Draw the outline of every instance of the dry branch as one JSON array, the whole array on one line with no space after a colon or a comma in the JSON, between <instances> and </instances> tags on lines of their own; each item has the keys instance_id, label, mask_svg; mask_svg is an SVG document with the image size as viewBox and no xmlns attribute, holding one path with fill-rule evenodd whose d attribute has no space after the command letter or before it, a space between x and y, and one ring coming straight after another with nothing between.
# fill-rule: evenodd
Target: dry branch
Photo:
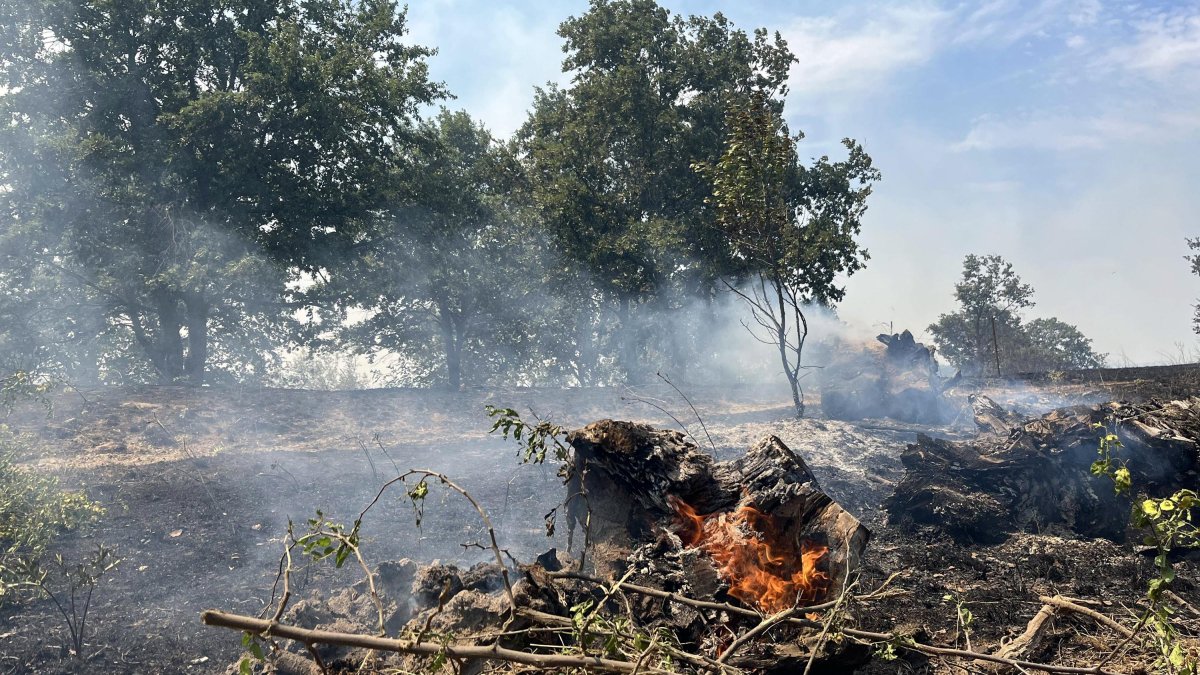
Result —
<instances>
[{"instance_id":1,"label":"dry branch","mask_svg":"<svg viewBox=\"0 0 1200 675\"><path fill-rule=\"evenodd\" d=\"M1056 615L1058 608L1050 604L1045 604L1029 622L1026 629L1021 635L1004 645L996 652L994 656L1010 659L1020 659L1031 655L1041 643L1046 629L1051 619ZM989 663L985 664L976 664L995 673L999 664Z\"/></svg>"},{"instance_id":2,"label":"dry branch","mask_svg":"<svg viewBox=\"0 0 1200 675\"><path fill-rule=\"evenodd\" d=\"M373 650L428 656L443 654L450 658L498 660L541 668L579 668L611 672L628 673L638 672L659 675L669 675L669 671L637 665L632 662L612 660L598 657L532 653L504 648L494 644L489 646L467 645L444 645L440 643L413 641L321 630L308 629L246 616L209 610L202 613L201 620L206 625L250 632L255 634L293 640L305 645L324 644L363 648Z\"/></svg>"},{"instance_id":3,"label":"dry branch","mask_svg":"<svg viewBox=\"0 0 1200 675\"><path fill-rule=\"evenodd\" d=\"M1131 638L1134 634L1133 630L1096 611L1071 601L1060 595L1054 596L1040 596L1039 600L1046 604L1071 611L1088 617L1109 628L1119 633L1126 638Z\"/></svg>"}]
</instances>

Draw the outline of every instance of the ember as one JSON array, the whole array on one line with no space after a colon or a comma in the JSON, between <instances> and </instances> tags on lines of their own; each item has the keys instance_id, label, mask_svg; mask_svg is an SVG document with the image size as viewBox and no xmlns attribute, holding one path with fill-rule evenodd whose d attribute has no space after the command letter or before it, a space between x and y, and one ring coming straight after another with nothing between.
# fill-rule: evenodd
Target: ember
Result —
<instances>
[{"instance_id":1,"label":"ember","mask_svg":"<svg viewBox=\"0 0 1200 675\"><path fill-rule=\"evenodd\" d=\"M702 548L712 559L721 577L731 585L728 594L771 615L802 603L811 603L823 595L828 586L829 576L817 567L828 551L827 547L804 540L797 545L778 535L773 519L750 504L743 504L732 512L703 515L681 500L672 497L671 504L678 518L679 534L685 545Z\"/></svg>"}]
</instances>

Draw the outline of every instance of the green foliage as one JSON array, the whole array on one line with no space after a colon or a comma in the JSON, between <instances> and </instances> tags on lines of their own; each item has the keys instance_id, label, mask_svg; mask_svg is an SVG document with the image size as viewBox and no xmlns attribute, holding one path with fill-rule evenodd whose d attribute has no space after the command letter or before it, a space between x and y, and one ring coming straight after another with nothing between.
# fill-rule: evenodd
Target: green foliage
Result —
<instances>
[{"instance_id":1,"label":"green foliage","mask_svg":"<svg viewBox=\"0 0 1200 675\"><path fill-rule=\"evenodd\" d=\"M500 432L505 440L511 439L519 443L521 450L521 463L544 463L551 452L555 461L564 462L570 457L570 450L560 438L565 438L566 430L562 427L540 419L535 425L525 422L517 411L510 408L498 408L488 404L484 410L494 421L489 433Z\"/></svg>"},{"instance_id":2,"label":"green foliage","mask_svg":"<svg viewBox=\"0 0 1200 675\"><path fill-rule=\"evenodd\" d=\"M516 135L530 184L532 202L560 254L578 270L588 274L602 307L615 311L620 331L611 345L627 378L637 381L647 338L637 327L640 306L666 302L675 287L687 289L693 294L710 294L731 259L727 245L713 232L713 212L704 204L711 187L690 168L696 162L716 162L725 136L724 97L728 92L781 87L793 58L781 37L758 29L752 35L737 29L720 13L710 17L676 17L652 0L592 0L587 13L564 20L557 32L564 40L563 72L572 74L570 87L538 89L530 117ZM583 334L580 352L590 353L605 336Z\"/></svg>"},{"instance_id":3,"label":"green foliage","mask_svg":"<svg viewBox=\"0 0 1200 675\"><path fill-rule=\"evenodd\" d=\"M6 414L11 413L13 406L20 400L35 400L41 403L46 410L47 414L51 413L52 405L48 397L51 386L49 380L42 378L37 378L25 371L18 371L10 375L0 378L0 412Z\"/></svg>"},{"instance_id":4,"label":"green foliage","mask_svg":"<svg viewBox=\"0 0 1200 675\"><path fill-rule=\"evenodd\" d=\"M1144 496L1133 508L1131 524L1145 533L1144 543L1155 548L1155 577L1150 580L1147 590L1148 607L1138 625L1148 625L1152 628L1163 672L1172 675L1197 675L1200 671L1200 659L1185 647L1173 622L1174 611L1166 594L1177 576L1170 558L1171 551L1177 547L1200 548L1200 530L1195 521L1193 510L1200 506L1200 494L1190 489L1182 489L1166 497ZM1125 462L1115 457L1123 446L1117 434L1099 423L1094 426L1102 432L1098 451L1100 458L1092 464L1091 470L1094 475L1107 477L1112 480L1117 494L1131 494L1133 489L1131 474Z\"/></svg>"},{"instance_id":5,"label":"green foliage","mask_svg":"<svg viewBox=\"0 0 1200 675\"><path fill-rule=\"evenodd\" d=\"M970 254L964 260L962 280L955 285L955 297L959 304L959 311L940 316L938 321L928 328L941 355L966 374L973 375L1064 370L1103 367L1105 356L1094 351L1091 341L1074 326L1053 318L1037 318L1025 324L1020 311L1033 306L1033 288L1023 282L1010 263L997 255L981 256Z\"/></svg>"},{"instance_id":6,"label":"green foliage","mask_svg":"<svg viewBox=\"0 0 1200 675\"><path fill-rule=\"evenodd\" d=\"M41 563L50 544L57 535L95 521L104 513L104 509L81 493L59 491L56 479L39 475L18 465L18 457L31 451L31 439L15 434L0 424L0 604L21 599L41 583L43 575Z\"/></svg>"},{"instance_id":7,"label":"green foliage","mask_svg":"<svg viewBox=\"0 0 1200 675\"><path fill-rule=\"evenodd\" d=\"M332 336L338 343L366 354L397 350L412 355L420 365L419 384L440 383L457 390L463 383L480 384L507 378L534 365L537 333L549 323L541 298L543 277L529 272L548 266L546 241L522 219L521 168L510 148L496 141L485 128L465 113L443 109L436 118L418 125L419 141L410 160L405 190L386 206L369 238L355 244L351 257L312 293L325 301L326 318L339 323L351 308L366 311L364 318L344 326Z\"/></svg>"},{"instance_id":8,"label":"green foliage","mask_svg":"<svg viewBox=\"0 0 1200 675\"><path fill-rule=\"evenodd\" d=\"M966 605L965 600L953 594L947 594L942 597L943 602L954 603L956 614L957 629L959 633L965 637L967 645L970 645L970 630L974 620L973 612Z\"/></svg>"},{"instance_id":9,"label":"green foliage","mask_svg":"<svg viewBox=\"0 0 1200 675\"><path fill-rule=\"evenodd\" d=\"M50 569L38 572L38 586L50 599L64 621L72 647L72 652L76 659L85 660L84 641L86 636L87 620L94 592L99 581L120 563L121 559L116 557L114 550L100 544L88 558L79 563L70 563L60 555L55 555Z\"/></svg>"},{"instance_id":10,"label":"green foliage","mask_svg":"<svg viewBox=\"0 0 1200 675\"><path fill-rule=\"evenodd\" d=\"M303 554L315 561L320 561L332 558L336 568L340 569L352 553L356 551L360 541L361 519L357 519L348 530L344 524L329 521L319 509L315 516L307 520L308 531L299 537L295 537L292 525L289 521L288 538L300 547Z\"/></svg>"},{"instance_id":11,"label":"green foliage","mask_svg":"<svg viewBox=\"0 0 1200 675\"><path fill-rule=\"evenodd\" d=\"M229 374L262 373L265 355L288 337L294 298L288 284L332 264L338 252L362 236L377 208L394 193L417 107L443 96L441 87L428 81L424 60L432 51L403 41L406 17L394 2L232 0L215 4L196 0L89 0L79 3L35 0L7 5L6 38L0 50L0 117L0 172L6 189L0 193L1 249L19 272L10 281L18 287L36 281L35 297L52 298L64 289L75 304L55 304L86 340L104 340L103 353L117 352L162 381L204 382L209 365ZM0 287L0 299L19 293Z\"/></svg>"},{"instance_id":12,"label":"green foliage","mask_svg":"<svg viewBox=\"0 0 1200 675\"><path fill-rule=\"evenodd\" d=\"M750 329L760 341L777 346L798 414L804 413L803 394L799 384L808 329L807 313L812 305L831 306L845 296L839 281L863 268L869 254L856 243L873 184L882 177L860 145L847 138L843 142L849 154L846 160L834 162L825 155L806 167L800 163L797 148L803 134L791 135L781 113L782 104L761 89L731 100L726 115L727 133L723 152L716 163L696 163L695 170L711 182L712 195L707 201L715 208L716 228L733 257L726 267L725 285L747 303L760 330Z\"/></svg>"}]
</instances>

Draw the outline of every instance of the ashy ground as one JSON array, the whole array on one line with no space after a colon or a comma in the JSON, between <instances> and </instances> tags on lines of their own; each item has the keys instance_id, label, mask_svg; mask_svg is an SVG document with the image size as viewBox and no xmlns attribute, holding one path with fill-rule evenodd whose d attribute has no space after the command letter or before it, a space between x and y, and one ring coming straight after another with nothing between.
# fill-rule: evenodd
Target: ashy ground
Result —
<instances>
[{"instance_id":1,"label":"ashy ground","mask_svg":"<svg viewBox=\"0 0 1200 675\"><path fill-rule=\"evenodd\" d=\"M969 408L951 425L931 429L877 419L851 423L813 418L795 420L785 392L777 388L686 388L704 425L675 391L662 386L637 389L525 389L474 391L376 390L352 392L160 387L71 391L53 396L50 414L35 404L23 405L5 422L37 439L26 465L59 478L64 487L83 490L108 510L96 528L63 537L56 548L68 559L81 557L98 544L115 547L122 562L95 590L84 654L71 655L64 621L46 599L0 610L0 673L224 673L241 651L237 634L200 626L199 613L208 607L255 615L269 599L289 519L301 524L319 509L336 521L350 522L388 478L407 468L425 468L451 475L475 495L495 520L503 546L525 561L565 541L545 538L543 516L564 497L553 467L520 464L515 446L491 435L484 405L507 407L570 427L603 418L637 419L669 428L681 423L721 459L739 454L765 434L776 434L809 462L825 490L876 531L863 584L877 583L897 570L905 574L894 585L901 592L864 624L904 621L948 645L955 641L954 612L942 599L948 592L975 604L977 642L994 643L1022 627L1038 608L1037 593L1061 590L1133 606L1149 566L1130 551L1104 542L1076 542L1047 535L1020 536L997 548L973 548L891 532L881 506L903 471L898 455L918 431L957 438L972 433ZM366 520L364 550L373 561L393 559L478 561L483 530L472 510L461 499L435 491L417 527L411 504L401 496L385 498ZM1031 412L1140 391L1145 382L1126 381L990 385L988 395ZM323 572L303 581L316 586L349 583L352 578ZM899 672L894 664L876 672Z\"/></svg>"}]
</instances>

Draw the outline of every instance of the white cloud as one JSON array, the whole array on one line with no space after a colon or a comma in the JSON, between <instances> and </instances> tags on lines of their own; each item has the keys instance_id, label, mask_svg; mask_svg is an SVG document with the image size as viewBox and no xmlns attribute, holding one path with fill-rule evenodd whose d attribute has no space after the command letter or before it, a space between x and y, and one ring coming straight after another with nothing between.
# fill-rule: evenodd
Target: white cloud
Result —
<instances>
[{"instance_id":1,"label":"white cloud","mask_svg":"<svg viewBox=\"0 0 1200 675\"><path fill-rule=\"evenodd\" d=\"M1135 23L1135 38L1132 43L1118 47L1110 52L1108 58L1111 63L1119 65L1128 71L1138 72L1157 78L1171 77L1180 71L1200 68L1200 12L1187 13L1161 14Z\"/></svg>"},{"instance_id":2,"label":"white cloud","mask_svg":"<svg viewBox=\"0 0 1200 675\"><path fill-rule=\"evenodd\" d=\"M799 95L839 93L860 93L873 90L895 73L927 62L938 51L937 34L950 15L945 11L925 5L891 6L881 9L869 17L859 15L843 14L836 17L803 17L781 31L798 60L791 70L789 84L792 91Z\"/></svg>"},{"instance_id":3,"label":"white cloud","mask_svg":"<svg viewBox=\"0 0 1200 675\"><path fill-rule=\"evenodd\" d=\"M499 4L467 8L461 0L433 0L427 3L414 3L410 10L410 38L414 43L439 47L439 53L430 60L431 78L445 81L455 99L443 103L449 107L465 109L484 123L494 135L502 138L511 135L525 120L533 99L534 87L549 81L565 82L560 66L563 56L556 30L563 16L550 12L541 12L531 15L528 10Z\"/></svg>"},{"instance_id":4,"label":"white cloud","mask_svg":"<svg viewBox=\"0 0 1200 675\"><path fill-rule=\"evenodd\" d=\"M985 43L1006 46L1027 38L1045 36L1064 21L1077 24L1095 20L1094 16L1100 9L1092 2L1074 4L1065 0L1044 0L1033 5L1017 0L993 0L984 4L962 18L955 27L954 44Z\"/></svg>"},{"instance_id":5,"label":"white cloud","mask_svg":"<svg viewBox=\"0 0 1200 675\"><path fill-rule=\"evenodd\" d=\"M1133 106L1090 115L1073 115L1068 112L1038 112L1009 117L986 115L975 120L965 137L950 147L955 151L1026 149L1060 151L1093 150L1106 148L1114 144L1127 142L1150 143L1172 142L1200 133L1200 114Z\"/></svg>"}]
</instances>

